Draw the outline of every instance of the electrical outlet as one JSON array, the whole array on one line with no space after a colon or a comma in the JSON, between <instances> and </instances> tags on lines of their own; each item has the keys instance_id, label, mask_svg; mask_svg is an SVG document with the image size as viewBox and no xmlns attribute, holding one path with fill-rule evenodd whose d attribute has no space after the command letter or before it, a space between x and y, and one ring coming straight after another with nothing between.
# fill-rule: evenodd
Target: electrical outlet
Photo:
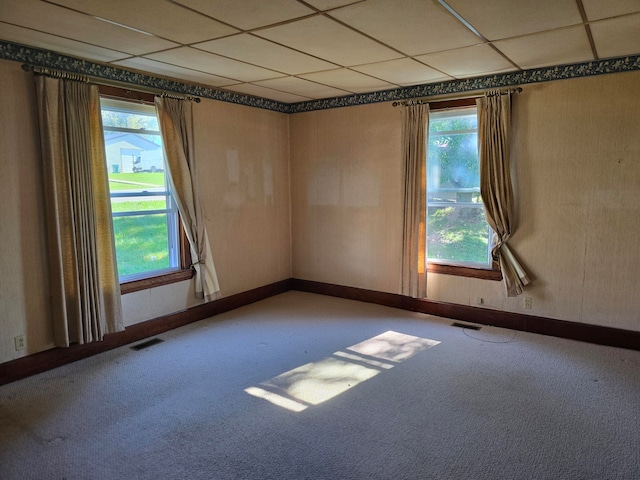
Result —
<instances>
[{"instance_id":1,"label":"electrical outlet","mask_svg":"<svg viewBox=\"0 0 640 480\"><path fill-rule=\"evenodd\" d=\"M476 304L478 305L482 305L486 302L485 301L483 297L477 297L476 300Z\"/></svg>"},{"instance_id":2,"label":"electrical outlet","mask_svg":"<svg viewBox=\"0 0 640 480\"><path fill-rule=\"evenodd\" d=\"M15 346L15 350L17 351L22 350L26 348L26 343L25 336L23 335L19 335L14 338Z\"/></svg>"},{"instance_id":3,"label":"electrical outlet","mask_svg":"<svg viewBox=\"0 0 640 480\"><path fill-rule=\"evenodd\" d=\"M532 309L532 298L530 297L523 297L522 302L522 307L525 309Z\"/></svg>"}]
</instances>

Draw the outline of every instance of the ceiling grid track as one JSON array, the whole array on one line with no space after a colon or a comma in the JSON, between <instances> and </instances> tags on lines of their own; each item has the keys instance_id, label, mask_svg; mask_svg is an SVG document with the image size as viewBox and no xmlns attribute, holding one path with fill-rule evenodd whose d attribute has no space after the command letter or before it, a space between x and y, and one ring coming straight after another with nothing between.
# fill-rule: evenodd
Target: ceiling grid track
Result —
<instances>
[{"instance_id":1,"label":"ceiling grid track","mask_svg":"<svg viewBox=\"0 0 640 480\"><path fill-rule=\"evenodd\" d=\"M491 41L486 38L454 9L444 0L437 0L438 3L444 8L454 17L475 35L481 39L485 44L489 46L497 53L501 56L513 66L519 70L522 70L522 68L514 62L506 55L494 45Z\"/></svg>"},{"instance_id":2,"label":"ceiling grid track","mask_svg":"<svg viewBox=\"0 0 640 480\"><path fill-rule=\"evenodd\" d=\"M588 39L594 58L598 61L599 57L593 36L588 19L582 0L575 0L582 19Z\"/></svg>"}]
</instances>

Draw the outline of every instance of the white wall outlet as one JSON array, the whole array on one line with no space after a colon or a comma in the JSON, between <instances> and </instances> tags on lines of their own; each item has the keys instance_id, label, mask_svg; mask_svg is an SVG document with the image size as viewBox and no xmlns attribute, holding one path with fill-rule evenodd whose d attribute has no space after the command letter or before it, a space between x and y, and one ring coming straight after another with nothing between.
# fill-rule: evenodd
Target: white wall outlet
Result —
<instances>
[{"instance_id":1,"label":"white wall outlet","mask_svg":"<svg viewBox=\"0 0 640 480\"><path fill-rule=\"evenodd\" d=\"M24 350L26 347L26 340L24 335L19 335L14 338L15 346L15 350L17 351Z\"/></svg>"},{"instance_id":2,"label":"white wall outlet","mask_svg":"<svg viewBox=\"0 0 640 480\"><path fill-rule=\"evenodd\" d=\"M525 309L532 309L532 298L530 297L523 297L522 302L522 307Z\"/></svg>"},{"instance_id":3,"label":"white wall outlet","mask_svg":"<svg viewBox=\"0 0 640 480\"><path fill-rule=\"evenodd\" d=\"M477 297L476 300L476 304L479 305L484 305L485 303L485 301L483 297Z\"/></svg>"}]
</instances>

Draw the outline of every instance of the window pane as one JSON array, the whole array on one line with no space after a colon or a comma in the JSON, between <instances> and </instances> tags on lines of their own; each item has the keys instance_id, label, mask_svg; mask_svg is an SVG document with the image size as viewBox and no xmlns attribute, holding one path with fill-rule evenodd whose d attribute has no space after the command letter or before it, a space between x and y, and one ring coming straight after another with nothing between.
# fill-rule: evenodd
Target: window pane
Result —
<instances>
[{"instance_id":1,"label":"window pane","mask_svg":"<svg viewBox=\"0 0 640 480\"><path fill-rule=\"evenodd\" d=\"M433 119L430 124L430 132L440 132L445 131L477 129L477 115L471 110L475 110L475 108L468 109L463 109L440 112L436 111L431 114Z\"/></svg>"},{"instance_id":2,"label":"window pane","mask_svg":"<svg viewBox=\"0 0 640 480\"><path fill-rule=\"evenodd\" d=\"M428 191L443 189L454 191L458 189L479 189L480 184L477 142L477 133L474 131L461 133L451 132L444 134L432 133L430 126L429 138L428 159L427 165L428 171ZM436 129L443 122L450 123L454 120L435 120L430 123ZM468 122L463 118L459 119L461 129ZM454 194L452 198L455 202L456 198Z\"/></svg>"},{"instance_id":3,"label":"window pane","mask_svg":"<svg viewBox=\"0 0 640 480\"><path fill-rule=\"evenodd\" d=\"M162 143L154 106L102 98L102 114L107 168L108 172L118 269L121 281L144 278L168 269L179 269L178 213L172 198L165 172L165 163Z\"/></svg>"},{"instance_id":4,"label":"window pane","mask_svg":"<svg viewBox=\"0 0 640 480\"><path fill-rule=\"evenodd\" d=\"M427 194L428 212L427 255L430 260L436 261L490 265L488 244L490 231L485 219L480 190L477 126L477 113L475 107L455 110L432 112L430 116L427 158Z\"/></svg>"},{"instance_id":5,"label":"window pane","mask_svg":"<svg viewBox=\"0 0 640 480\"><path fill-rule=\"evenodd\" d=\"M111 175L116 175L116 180L118 174L144 173L163 173L159 175L141 175L133 180L144 186L150 187L164 185L164 159L160 134L143 134L127 131L111 131L105 130L105 146L108 170ZM121 177L123 182L131 181L132 177Z\"/></svg>"},{"instance_id":6,"label":"window pane","mask_svg":"<svg viewBox=\"0 0 640 480\"><path fill-rule=\"evenodd\" d=\"M135 275L150 271L170 268L168 239L167 214L155 214L120 217L113 218L115 243L118 268L120 276Z\"/></svg>"},{"instance_id":7,"label":"window pane","mask_svg":"<svg viewBox=\"0 0 640 480\"><path fill-rule=\"evenodd\" d=\"M428 155L428 162L429 186L433 188L479 188L480 184L477 145L477 133L467 133L463 134L430 135Z\"/></svg>"},{"instance_id":8,"label":"window pane","mask_svg":"<svg viewBox=\"0 0 640 480\"><path fill-rule=\"evenodd\" d=\"M484 216L484 212L482 208L456 205L443 207L428 207L428 258L435 260L448 260L458 262L468 262L489 264L489 228Z\"/></svg>"},{"instance_id":9,"label":"window pane","mask_svg":"<svg viewBox=\"0 0 640 480\"><path fill-rule=\"evenodd\" d=\"M135 130L143 129L148 130L159 131L158 121L156 115L151 112L137 111L133 112L130 110L136 108L136 104L131 104L124 107L110 107L102 108L102 117L103 127L114 127L129 128ZM143 106L140 110L144 110Z\"/></svg>"}]
</instances>

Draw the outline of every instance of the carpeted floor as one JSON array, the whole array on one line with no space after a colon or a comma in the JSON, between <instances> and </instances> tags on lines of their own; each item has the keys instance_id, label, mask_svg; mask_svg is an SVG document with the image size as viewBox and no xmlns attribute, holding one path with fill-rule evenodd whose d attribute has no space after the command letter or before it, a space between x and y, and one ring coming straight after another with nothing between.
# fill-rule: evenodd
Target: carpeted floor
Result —
<instances>
[{"instance_id":1,"label":"carpeted floor","mask_svg":"<svg viewBox=\"0 0 640 480\"><path fill-rule=\"evenodd\" d=\"M137 351L124 347L0 388L0 480L54 479L468 479L640 479L640 353L489 327L477 331L451 326L452 321L368 304L298 292L291 292L158 336L163 342Z\"/></svg>"}]
</instances>

